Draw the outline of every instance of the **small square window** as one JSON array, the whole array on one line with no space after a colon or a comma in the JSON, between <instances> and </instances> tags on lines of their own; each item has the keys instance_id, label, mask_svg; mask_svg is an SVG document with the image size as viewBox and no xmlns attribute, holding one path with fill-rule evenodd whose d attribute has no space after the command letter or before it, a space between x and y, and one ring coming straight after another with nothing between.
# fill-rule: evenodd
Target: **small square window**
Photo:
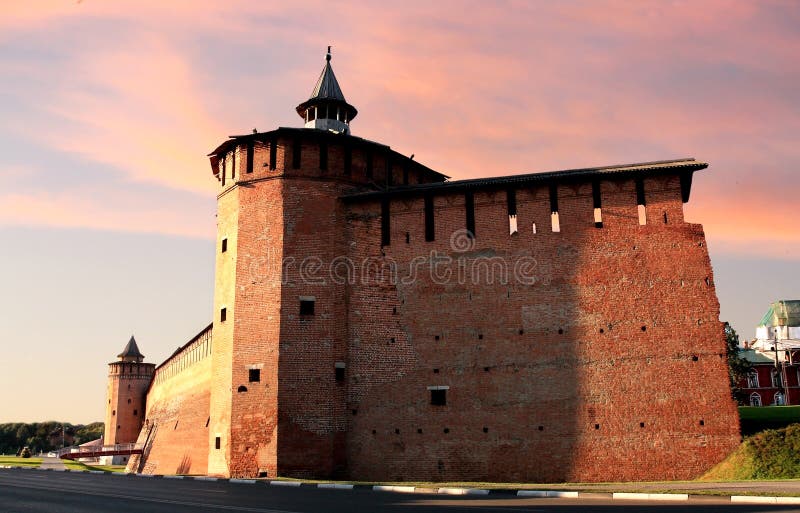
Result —
<instances>
[{"instance_id":1,"label":"small square window","mask_svg":"<svg viewBox=\"0 0 800 513\"><path fill-rule=\"evenodd\" d=\"M431 405L442 406L446 405L446 395L447 389L431 389Z\"/></svg>"},{"instance_id":2,"label":"small square window","mask_svg":"<svg viewBox=\"0 0 800 513\"><path fill-rule=\"evenodd\" d=\"M249 369L249 382L260 382L260 369Z\"/></svg>"},{"instance_id":3,"label":"small square window","mask_svg":"<svg viewBox=\"0 0 800 513\"><path fill-rule=\"evenodd\" d=\"M345 375L345 368L343 367L336 367L335 370L335 381L340 382L344 381Z\"/></svg>"},{"instance_id":4,"label":"small square window","mask_svg":"<svg viewBox=\"0 0 800 513\"><path fill-rule=\"evenodd\" d=\"M223 238L221 242L221 252L224 253L227 251L227 238Z\"/></svg>"},{"instance_id":5,"label":"small square window","mask_svg":"<svg viewBox=\"0 0 800 513\"><path fill-rule=\"evenodd\" d=\"M220 311L220 322L225 322L227 317L227 312L226 308L222 308Z\"/></svg>"},{"instance_id":6,"label":"small square window","mask_svg":"<svg viewBox=\"0 0 800 513\"><path fill-rule=\"evenodd\" d=\"M300 315L307 316L314 315L315 311L315 300L300 300Z\"/></svg>"},{"instance_id":7,"label":"small square window","mask_svg":"<svg viewBox=\"0 0 800 513\"><path fill-rule=\"evenodd\" d=\"M215 436L215 449L220 449L221 447L221 437L217 436L216 438Z\"/></svg>"}]
</instances>

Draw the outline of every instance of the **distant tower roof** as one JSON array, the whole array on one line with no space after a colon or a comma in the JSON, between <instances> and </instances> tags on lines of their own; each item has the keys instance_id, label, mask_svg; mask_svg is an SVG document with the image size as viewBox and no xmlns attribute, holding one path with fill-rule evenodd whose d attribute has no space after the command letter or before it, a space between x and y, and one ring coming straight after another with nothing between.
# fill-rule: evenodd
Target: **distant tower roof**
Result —
<instances>
[{"instance_id":1,"label":"distant tower roof","mask_svg":"<svg viewBox=\"0 0 800 513\"><path fill-rule=\"evenodd\" d=\"M117 355L120 361L130 362L134 362L138 363L142 361L145 357L140 352L134 337L132 335L130 339L121 353Z\"/></svg>"},{"instance_id":2,"label":"distant tower roof","mask_svg":"<svg viewBox=\"0 0 800 513\"><path fill-rule=\"evenodd\" d=\"M767 311L762 318L758 326L768 326L766 327L783 326L796 327L800 326L800 300L780 300L772 303Z\"/></svg>"},{"instance_id":3,"label":"distant tower roof","mask_svg":"<svg viewBox=\"0 0 800 513\"><path fill-rule=\"evenodd\" d=\"M305 121L304 127L349 134L349 123L357 114L357 109L347 102L336 78L331 65L331 49L329 45L325 66L322 71L309 99L297 106L296 110Z\"/></svg>"}]
</instances>

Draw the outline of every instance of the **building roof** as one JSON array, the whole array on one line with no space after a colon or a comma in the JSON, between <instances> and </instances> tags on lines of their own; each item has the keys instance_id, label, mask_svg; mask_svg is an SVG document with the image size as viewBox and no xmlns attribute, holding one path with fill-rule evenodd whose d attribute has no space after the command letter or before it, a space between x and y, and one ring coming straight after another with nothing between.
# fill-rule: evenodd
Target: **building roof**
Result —
<instances>
[{"instance_id":1,"label":"building roof","mask_svg":"<svg viewBox=\"0 0 800 513\"><path fill-rule=\"evenodd\" d=\"M761 352L756 351L752 349L741 349L739 352L739 357L751 363L760 364L774 364L774 359L767 356Z\"/></svg>"},{"instance_id":2,"label":"building roof","mask_svg":"<svg viewBox=\"0 0 800 513\"><path fill-rule=\"evenodd\" d=\"M343 197L351 201L375 199L379 197L416 195L422 193L448 192L480 188L503 188L540 183L561 183L573 181L587 181L606 178L624 178L680 172L683 201L688 202L691 185L691 176L694 171L705 169L709 164L690 158L587 168L583 168L504 176L402 186L397 186L381 191L358 193Z\"/></svg>"},{"instance_id":3,"label":"building roof","mask_svg":"<svg viewBox=\"0 0 800 513\"><path fill-rule=\"evenodd\" d=\"M117 356L120 358L145 358L140 352L136 342L134 336L132 336L128 342L122 352Z\"/></svg>"},{"instance_id":4,"label":"building roof","mask_svg":"<svg viewBox=\"0 0 800 513\"><path fill-rule=\"evenodd\" d=\"M296 111L300 117L305 118L306 110L313 105L332 104L338 105L344 108L347 112L347 117L348 121L354 119L358 113L357 109L348 103L345 98L333 71L331 64L331 50L329 45L325 65L308 100L305 101L296 107Z\"/></svg>"},{"instance_id":5,"label":"building roof","mask_svg":"<svg viewBox=\"0 0 800 513\"><path fill-rule=\"evenodd\" d=\"M344 96L330 64L331 56L330 51L326 56L326 63L311 94L310 99L332 99L347 102Z\"/></svg>"},{"instance_id":6,"label":"building roof","mask_svg":"<svg viewBox=\"0 0 800 513\"><path fill-rule=\"evenodd\" d=\"M771 304L769 308L760 321L757 327L768 326L766 327L781 326L797 327L800 326L800 300L780 300Z\"/></svg>"}]
</instances>

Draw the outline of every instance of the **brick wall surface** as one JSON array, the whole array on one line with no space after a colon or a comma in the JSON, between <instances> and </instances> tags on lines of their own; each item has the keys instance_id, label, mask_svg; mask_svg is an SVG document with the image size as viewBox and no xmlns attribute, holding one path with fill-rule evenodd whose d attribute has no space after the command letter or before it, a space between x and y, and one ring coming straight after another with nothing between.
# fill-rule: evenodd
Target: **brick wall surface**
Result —
<instances>
[{"instance_id":1,"label":"brick wall surface","mask_svg":"<svg viewBox=\"0 0 800 513\"><path fill-rule=\"evenodd\" d=\"M233 340L235 316L235 296L237 273L239 195L243 189L237 188L229 188L218 197L217 229L214 297L213 318L213 334L214 340L212 354L210 386L210 418L207 445L210 449L208 455L208 473L214 475L229 475L231 406ZM225 308L228 316L225 322L220 321L222 308ZM223 240L227 240L227 250L223 253L221 249ZM220 439L219 450L216 443L216 439Z\"/></svg>"},{"instance_id":2,"label":"brick wall surface","mask_svg":"<svg viewBox=\"0 0 800 513\"><path fill-rule=\"evenodd\" d=\"M154 381L148 392L146 418L136 441L144 446L142 456L135 455L130 458L127 471L149 474L206 474L208 469L209 437L211 374L211 341L209 337L170 359L174 366L164 365L157 370Z\"/></svg>"},{"instance_id":3,"label":"brick wall surface","mask_svg":"<svg viewBox=\"0 0 800 513\"><path fill-rule=\"evenodd\" d=\"M638 226L634 182L603 183L604 228L594 228L591 185L558 186L561 233L551 233L548 188L517 192L519 234L509 235L505 193L476 192L476 238L451 238L465 227L464 196L435 198L436 241L425 243L422 200L392 202L391 243L381 254L379 204L353 206L347 230L353 261L394 262L398 268L397 284L373 279L349 290L349 348L347 458L349 474L356 479L412 480L587 481L691 478L722 459L738 442L738 417L728 389L724 342L710 264L701 227L683 223L678 179L647 179L648 225ZM447 386L447 406L431 406L430 386ZM431 261L449 259L432 277Z\"/></svg>"}]
</instances>

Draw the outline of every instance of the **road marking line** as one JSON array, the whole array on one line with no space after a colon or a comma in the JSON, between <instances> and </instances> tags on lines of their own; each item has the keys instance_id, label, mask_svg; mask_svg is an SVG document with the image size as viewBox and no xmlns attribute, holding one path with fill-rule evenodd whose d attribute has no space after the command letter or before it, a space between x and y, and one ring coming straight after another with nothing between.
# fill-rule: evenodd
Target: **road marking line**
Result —
<instances>
[{"instance_id":1,"label":"road marking line","mask_svg":"<svg viewBox=\"0 0 800 513\"><path fill-rule=\"evenodd\" d=\"M269 484L273 486L282 486L297 487L301 486L302 483L298 481L269 481Z\"/></svg>"},{"instance_id":2,"label":"road marking line","mask_svg":"<svg viewBox=\"0 0 800 513\"><path fill-rule=\"evenodd\" d=\"M327 489L342 489L353 490L354 485L350 484L328 483L321 483L317 485L318 488Z\"/></svg>"}]
</instances>

